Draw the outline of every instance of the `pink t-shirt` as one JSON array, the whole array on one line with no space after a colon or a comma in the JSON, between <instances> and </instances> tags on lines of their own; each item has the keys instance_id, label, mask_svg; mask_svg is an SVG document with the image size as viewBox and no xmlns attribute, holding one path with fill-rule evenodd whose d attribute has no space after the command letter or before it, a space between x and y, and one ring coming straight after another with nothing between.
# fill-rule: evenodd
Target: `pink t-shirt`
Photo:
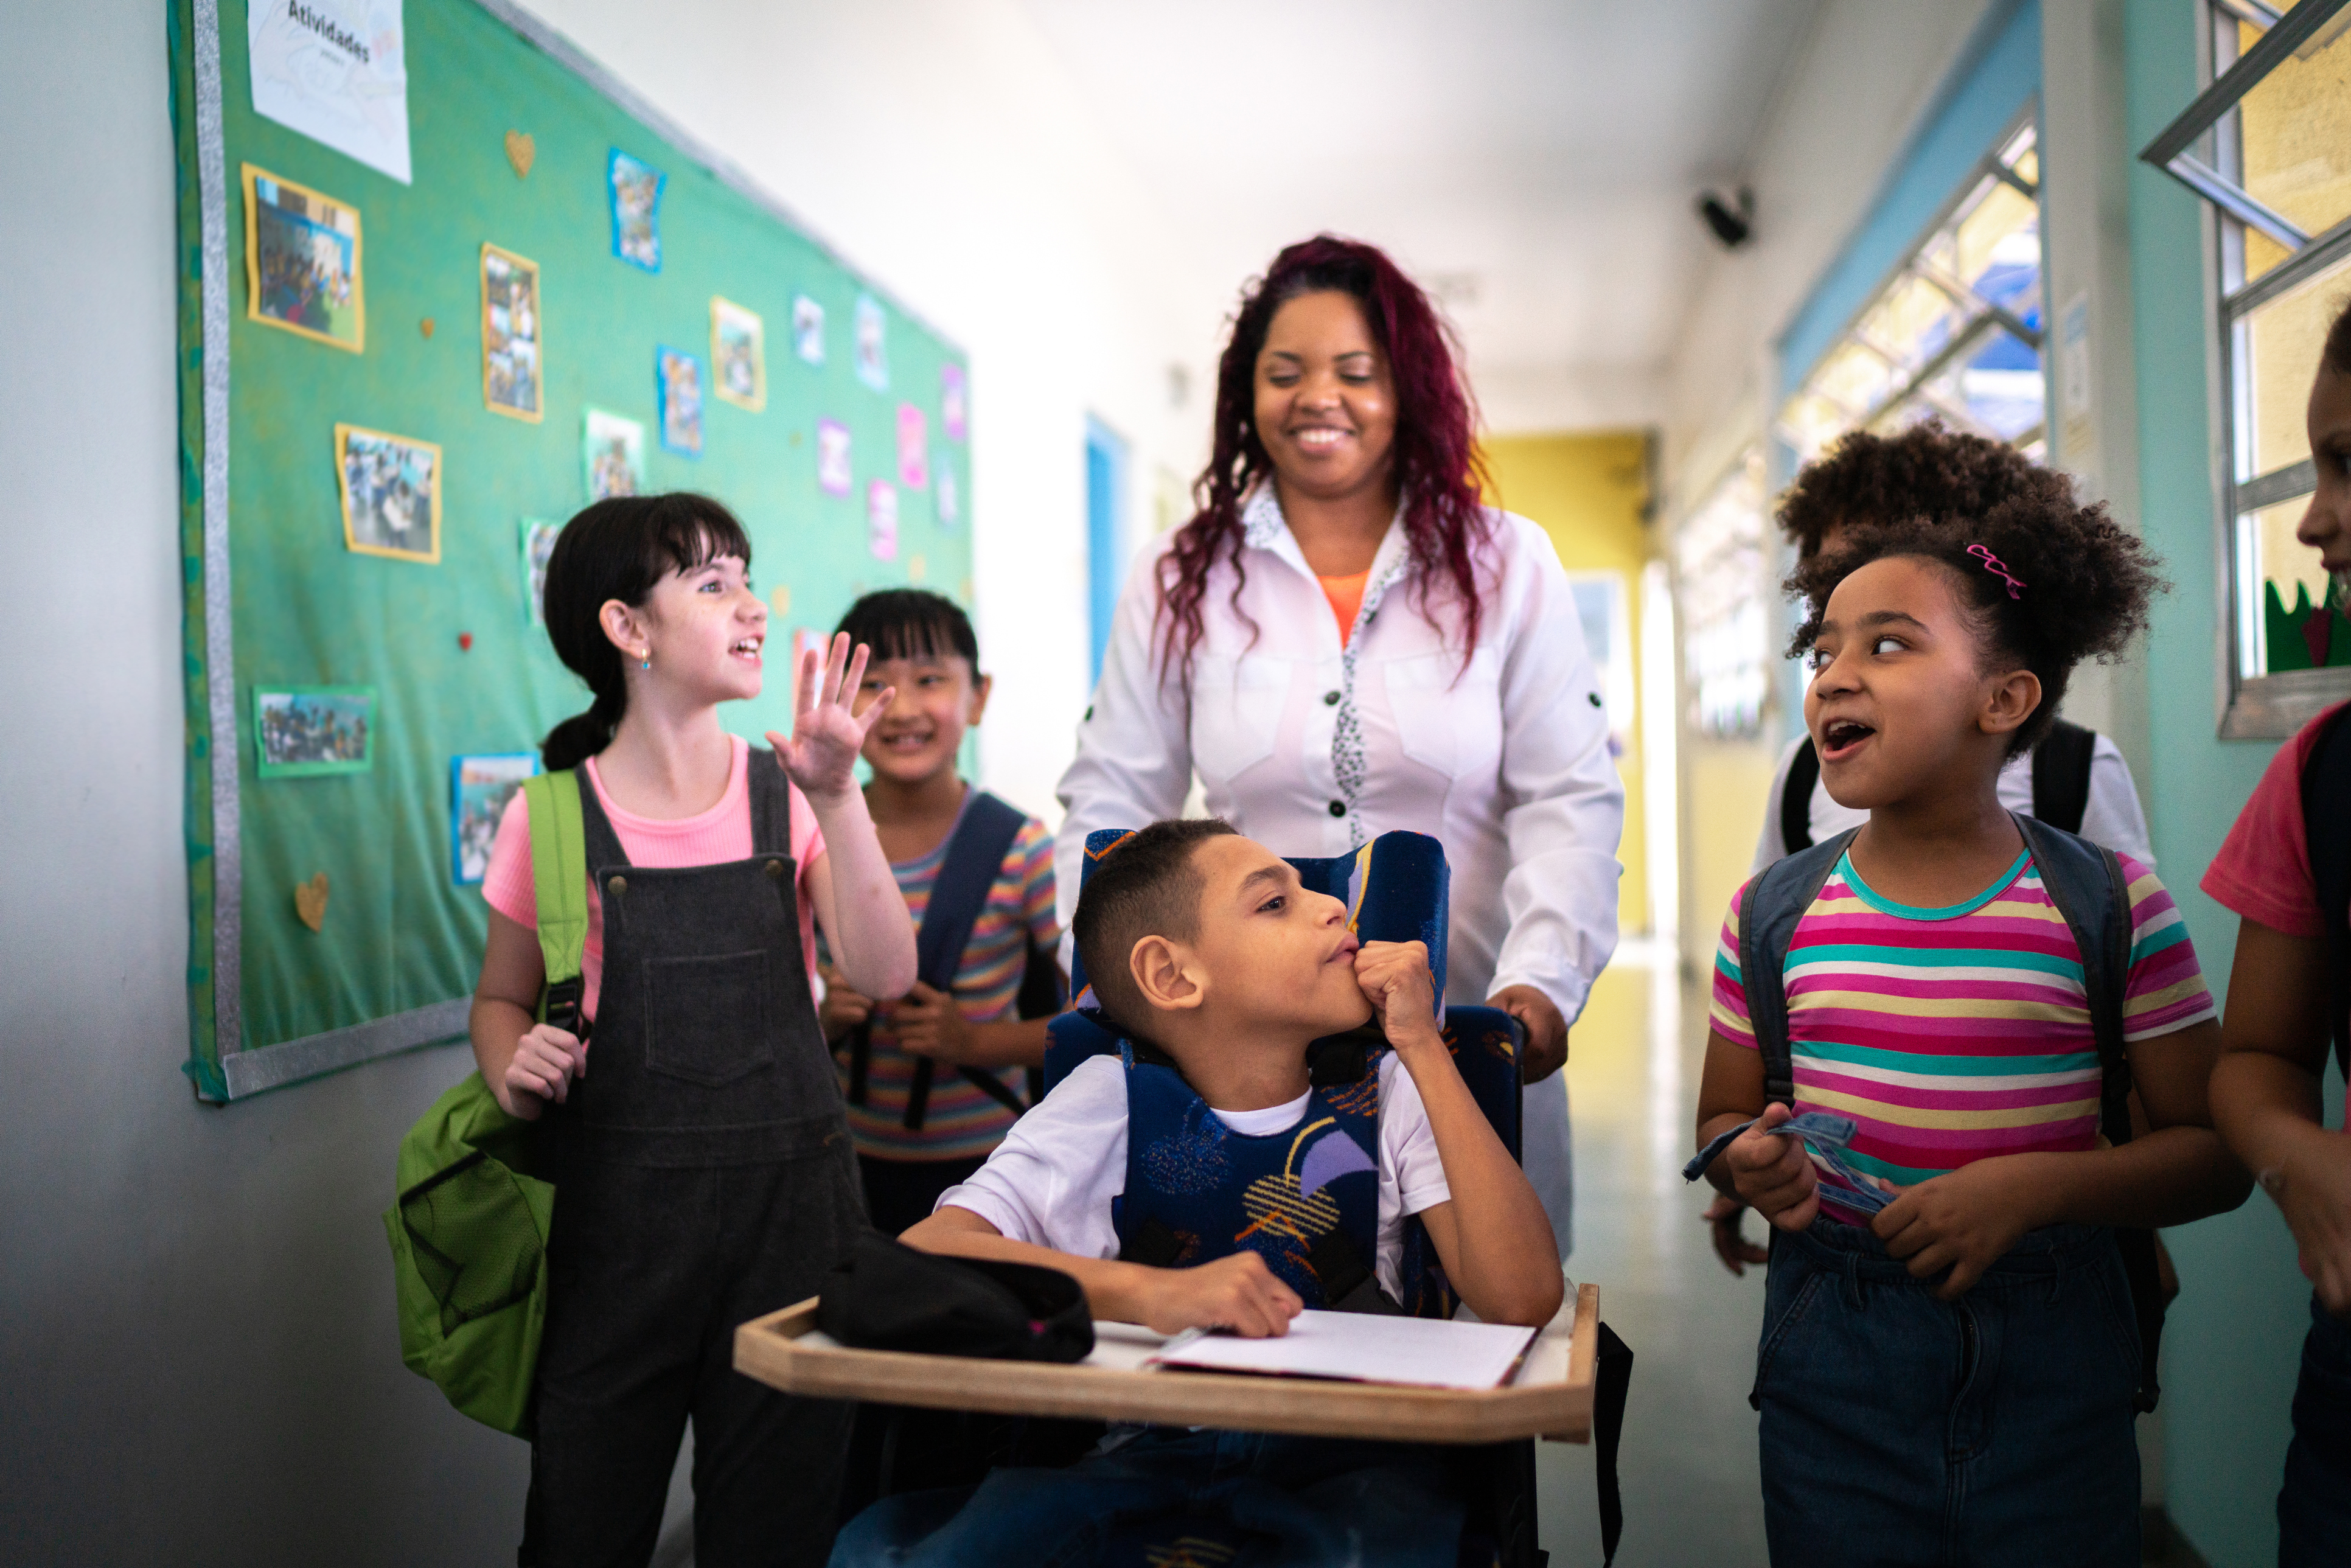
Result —
<instances>
[{"instance_id":1,"label":"pink t-shirt","mask_svg":"<svg viewBox=\"0 0 2351 1568\"><path fill-rule=\"evenodd\" d=\"M754 852L749 800L749 743L731 736L733 756L726 789L716 805L695 816L668 821L643 817L616 807L602 785L592 757L581 768L632 864L648 868L677 868L726 863L749 859ZM486 901L499 913L527 927L536 930L536 902L527 795L518 789L503 813L482 885ZM807 887L809 866L826 850L810 804L789 783L791 853L796 865L802 947L810 976L816 973L813 909ZM583 1012L592 1019L598 1008L602 955L603 918L590 868L587 931L582 956Z\"/></svg>"},{"instance_id":2,"label":"pink t-shirt","mask_svg":"<svg viewBox=\"0 0 2351 1568\"><path fill-rule=\"evenodd\" d=\"M2346 705L2335 705L2307 724L2277 752L2199 884L2203 891L2233 913L2286 935L2313 937L2325 935L2309 855L2302 794L2302 775L2315 740L2332 717Z\"/></svg>"}]
</instances>

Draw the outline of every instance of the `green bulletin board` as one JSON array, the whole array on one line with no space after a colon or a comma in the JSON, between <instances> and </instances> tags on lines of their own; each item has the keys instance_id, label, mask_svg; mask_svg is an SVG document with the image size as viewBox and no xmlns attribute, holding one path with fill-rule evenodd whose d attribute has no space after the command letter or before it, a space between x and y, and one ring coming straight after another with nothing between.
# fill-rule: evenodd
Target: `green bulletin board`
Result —
<instances>
[{"instance_id":1,"label":"green bulletin board","mask_svg":"<svg viewBox=\"0 0 2351 1568\"><path fill-rule=\"evenodd\" d=\"M754 540L753 578L773 610L766 694L721 712L737 734L789 727L792 631L823 632L865 590L916 581L969 603L969 474L959 352L849 268L743 176L668 125L559 37L496 0L404 0L410 183L255 111L243 0L172 0L171 37L180 204L183 526L185 573L191 1073L203 1098L227 1101L462 1033L486 925L479 887L458 882L455 759L513 758L588 699L532 622L522 540L525 519L563 520L589 500L582 427L590 407L643 424L645 488L703 490L737 510ZM247 317L246 166L357 213L359 351L340 295L308 334ZM438 549L366 553L347 544L337 425L437 448ZM541 388L536 422L486 406L484 246L537 265ZM764 325L764 402L754 409L723 398L710 384L715 298ZM661 172L657 272L619 256L610 172L616 151ZM665 348L701 361L701 455L665 448L655 358ZM341 729L338 765L286 766L279 725ZM848 493L820 483L820 423L849 434ZM881 323L881 366L859 363L860 318ZM873 527L874 486L895 497L894 540ZM822 363L798 352L810 311L821 308ZM347 706L288 710L273 694L308 691ZM264 776L259 723L280 763Z\"/></svg>"}]
</instances>

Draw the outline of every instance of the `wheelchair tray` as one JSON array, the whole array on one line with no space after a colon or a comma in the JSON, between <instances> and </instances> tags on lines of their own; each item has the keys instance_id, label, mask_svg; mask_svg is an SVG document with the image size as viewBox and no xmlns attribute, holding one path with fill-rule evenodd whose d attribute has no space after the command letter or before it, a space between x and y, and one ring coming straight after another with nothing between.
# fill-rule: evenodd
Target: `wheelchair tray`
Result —
<instances>
[{"instance_id":1,"label":"wheelchair tray","mask_svg":"<svg viewBox=\"0 0 2351 1568\"><path fill-rule=\"evenodd\" d=\"M1284 1377L1144 1370L1144 1362L1167 1337L1134 1324L1097 1322L1095 1350L1080 1364L1058 1364L846 1348L816 1329L816 1297L738 1326L733 1361L737 1371L788 1394L935 1408L1429 1443L1479 1444L1536 1437L1577 1443L1589 1441L1593 1399L1599 1288L1584 1283L1531 1346L1512 1383L1491 1390L1464 1391Z\"/></svg>"}]
</instances>

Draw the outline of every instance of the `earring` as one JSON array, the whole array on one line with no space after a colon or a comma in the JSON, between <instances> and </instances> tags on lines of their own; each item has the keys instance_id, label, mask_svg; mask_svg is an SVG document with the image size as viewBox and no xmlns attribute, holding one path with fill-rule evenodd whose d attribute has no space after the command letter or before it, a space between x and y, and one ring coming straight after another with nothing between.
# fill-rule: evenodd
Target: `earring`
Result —
<instances>
[{"instance_id":1,"label":"earring","mask_svg":"<svg viewBox=\"0 0 2351 1568\"><path fill-rule=\"evenodd\" d=\"M649 670L651 667L650 650L649 646L639 654L639 666L641 670Z\"/></svg>"}]
</instances>

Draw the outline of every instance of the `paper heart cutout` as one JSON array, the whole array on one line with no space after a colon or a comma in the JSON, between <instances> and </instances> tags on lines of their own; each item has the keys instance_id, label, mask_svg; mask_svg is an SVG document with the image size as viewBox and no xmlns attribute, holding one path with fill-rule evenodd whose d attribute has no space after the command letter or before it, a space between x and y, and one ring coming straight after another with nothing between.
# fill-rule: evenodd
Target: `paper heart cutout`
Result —
<instances>
[{"instance_id":1,"label":"paper heart cutout","mask_svg":"<svg viewBox=\"0 0 2351 1568\"><path fill-rule=\"evenodd\" d=\"M322 930L329 896L329 876L322 871L316 873L308 882L297 884L294 891L298 915L304 924L315 933Z\"/></svg>"},{"instance_id":2,"label":"paper heart cutout","mask_svg":"<svg viewBox=\"0 0 2351 1568\"><path fill-rule=\"evenodd\" d=\"M535 161L535 141L529 133L511 130L505 134L505 148L509 161L519 178L528 178Z\"/></svg>"},{"instance_id":3,"label":"paper heart cutout","mask_svg":"<svg viewBox=\"0 0 2351 1568\"><path fill-rule=\"evenodd\" d=\"M473 641L473 635L469 632L460 632L457 639L461 651L470 651Z\"/></svg>"}]
</instances>

